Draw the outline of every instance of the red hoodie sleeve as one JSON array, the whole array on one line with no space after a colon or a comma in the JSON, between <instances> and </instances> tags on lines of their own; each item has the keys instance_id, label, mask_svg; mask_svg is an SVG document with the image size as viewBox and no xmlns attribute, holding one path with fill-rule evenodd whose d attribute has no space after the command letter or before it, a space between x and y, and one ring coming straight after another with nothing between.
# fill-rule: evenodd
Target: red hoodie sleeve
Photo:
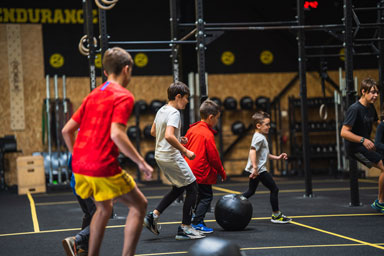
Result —
<instances>
[{"instance_id":1,"label":"red hoodie sleeve","mask_svg":"<svg viewBox=\"0 0 384 256\"><path fill-rule=\"evenodd\" d=\"M221 162L219 154L216 147L214 139L207 139L205 145L206 143L206 149L207 159L209 163L223 179L226 179L226 174Z\"/></svg>"}]
</instances>

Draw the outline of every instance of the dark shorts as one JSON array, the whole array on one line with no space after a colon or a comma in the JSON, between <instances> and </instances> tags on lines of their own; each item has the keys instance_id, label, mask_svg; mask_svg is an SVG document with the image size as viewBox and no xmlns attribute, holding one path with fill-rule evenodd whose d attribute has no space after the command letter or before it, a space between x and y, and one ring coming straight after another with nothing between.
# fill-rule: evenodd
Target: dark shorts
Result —
<instances>
[{"instance_id":1,"label":"dark shorts","mask_svg":"<svg viewBox=\"0 0 384 256\"><path fill-rule=\"evenodd\" d=\"M381 154L375 151L368 150L367 148L362 145L358 147L356 147L352 150L348 150L348 154L355 159L365 165L370 168L373 167L373 164L377 164L383 158Z\"/></svg>"}]
</instances>

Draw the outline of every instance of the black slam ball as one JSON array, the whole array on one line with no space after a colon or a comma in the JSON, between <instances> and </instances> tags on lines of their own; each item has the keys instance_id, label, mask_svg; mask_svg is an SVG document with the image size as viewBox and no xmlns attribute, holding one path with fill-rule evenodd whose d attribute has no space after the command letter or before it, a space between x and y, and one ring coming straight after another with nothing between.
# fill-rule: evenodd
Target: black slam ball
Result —
<instances>
[{"instance_id":1,"label":"black slam ball","mask_svg":"<svg viewBox=\"0 0 384 256\"><path fill-rule=\"evenodd\" d=\"M249 223L252 217L253 212L253 208L251 204L248 199L241 195L233 194L229 194L224 196L216 203L215 210L215 218L218 224L225 230L243 230Z\"/></svg>"},{"instance_id":2,"label":"black slam ball","mask_svg":"<svg viewBox=\"0 0 384 256\"><path fill-rule=\"evenodd\" d=\"M214 237L207 237L209 238L202 239L193 244L190 248L188 254L190 256L243 256L246 254L240 251L240 249L238 245L228 240L220 238Z\"/></svg>"}]
</instances>

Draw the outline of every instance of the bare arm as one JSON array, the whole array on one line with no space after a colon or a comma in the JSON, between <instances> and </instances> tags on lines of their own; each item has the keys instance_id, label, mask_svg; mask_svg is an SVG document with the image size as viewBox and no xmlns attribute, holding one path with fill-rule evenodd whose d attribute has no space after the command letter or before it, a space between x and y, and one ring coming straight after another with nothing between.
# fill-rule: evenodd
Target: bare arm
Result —
<instances>
[{"instance_id":1,"label":"bare arm","mask_svg":"<svg viewBox=\"0 0 384 256\"><path fill-rule=\"evenodd\" d=\"M250 159L252 164L252 172L249 176L249 178L254 179L259 175L258 169L257 166L257 158L256 149L252 147L251 148L249 154Z\"/></svg>"},{"instance_id":2,"label":"bare arm","mask_svg":"<svg viewBox=\"0 0 384 256\"><path fill-rule=\"evenodd\" d=\"M62 134L67 147L70 153L74 152L73 151L73 147L75 142L75 134L79 127L79 124L75 121L72 119L70 119L65 125L62 130Z\"/></svg>"},{"instance_id":3,"label":"bare arm","mask_svg":"<svg viewBox=\"0 0 384 256\"><path fill-rule=\"evenodd\" d=\"M341 137L351 142L358 143L360 143L363 137L355 134L351 131L352 129L352 127L345 125L343 125L341 131ZM363 145L369 150L375 150L375 146L373 142L368 139L364 139Z\"/></svg>"},{"instance_id":4,"label":"bare arm","mask_svg":"<svg viewBox=\"0 0 384 256\"><path fill-rule=\"evenodd\" d=\"M151 128L151 131L150 132L151 136L156 137L156 125L154 122Z\"/></svg>"},{"instance_id":5,"label":"bare arm","mask_svg":"<svg viewBox=\"0 0 384 256\"><path fill-rule=\"evenodd\" d=\"M282 159L286 160L288 159L288 155L285 153L280 154L279 156L271 154L268 155L268 159L269 158L273 160L278 160Z\"/></svg>"},{"instance_id":6,"label":"bare arm","mask_svg":"<svg viewBox=\"0 0 384 256\"><path fill-rule=\"evenodd\" d=\"M111 126L111 138L112 140L123 154L131 159L138 165L139 169L145 173L147 179L150 179L152 175L153 169L149 164L145 162L144 158L140 155L128 137L125 131L126 127L124 125L117 123L112 123Z\"/></svg>"},{"instance_id":7,"label":"bare arm","mask_svg":"<svg viewBox=\"0 0 384 256\"><path fill-rule=\"evenodd\" d=\"M178 150L189 159L192 160L195 158L195 153L185 148L179 141L174 134L175 128L176 127L171 126L167 126L165 133L165 138L169 144L170 144Z\"/></svg>"}]
</instances>

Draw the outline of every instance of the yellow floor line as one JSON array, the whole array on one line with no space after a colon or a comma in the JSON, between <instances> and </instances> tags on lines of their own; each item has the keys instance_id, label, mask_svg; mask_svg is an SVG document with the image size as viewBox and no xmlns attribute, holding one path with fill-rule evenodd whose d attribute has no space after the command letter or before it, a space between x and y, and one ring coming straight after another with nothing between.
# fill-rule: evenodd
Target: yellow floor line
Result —
<instances>
[{"instance_id":1,"label":"yellow floor line","mask_svg":"<svg viewBox=\"0 0 384 256\"><path fill-rule=\"evenodd\" d=\"M374 244L363 241L349 237L345 236L335 233L320 229L310 226L306 225L293 221L291 221L291 224L294 224L300 226L317 231L327 234L331 235L345 239L352 241L369 246L374 247L379 249L384 250L384 247Z\"/></svg>"},{"instance_id":2,"label":"yellow floor line","mask_svg":"<svg viewBox=\"0 0 384 256\"><path fill-rule=\"evenodd\" d=\"M316 192L323 191L321 192L328 191L347 191L351 189L348 187L345 188L316 188L312 190L315 192ZM212 186L213 189L216 190L234 194L241 194L241 192L233 190L228 189L221 187L216 186ZM305 189L291 189L289 190L279 190L279 193L288 193L301 192L305 192ZM368 190L372 189L373 190L378 188L376 187L361 187L358 189L364 190ZM269 191L258 191L255 193L260 194L268 194L271 192Z\"/></svg>"},{"instance_id":3,"label":"yellow floor line","mask_svg":"<svg viewBox=\"0 0 384 256\"><path fill-rule=\"evenodd\" d=\"M368 246L365 244L357 243L359 244L328 244L320 245L322 244L316 245L303 245L287 246L283 246L263 247L257 247L241 248L240 250L244 251L259 250L280 249L284 249L303 248L307 248L336 247L340 247L361 246ZM139 254L135 254L135 256L148 256L169 255L186 254L189 252L185 251L180 251L178 252L169 252L157 253ZM384 243L379 243L375 245L384 245Z\"/></svg>"},{"instance_id":4,"label":"yellow floor line","mask_svg":"<svg viewBox=\"0 0 384 256\"><path fill-rule=\"evenodd\" d=\"M308 248L327 247L340 247L359 246L367 246L367 245L359 243L357 244L333 244L315 245L302 245L286 246L282 246L264 247L244 248L241 248L241 250L257 250L274 249L280 249L299 248ZM375 245L384 245L384 243L378 243Z\"/></svg>"},{"instance_id":5,"label":"yellow floor line","mask_svg":"<svg viewBox=\"0 0 384 256\"><path fill-rule=\"evenodd\" d=\"M369 216L373 216L384 215L380 213L369 213L367 214L344 214L322 215L318 215L296 216L289 216L294 219L305 218L311 218L332 217L348 217ZM45 230L37 232L22 232L18 233L0 234L0 237L8 236L25 235L40 233L46 233L61 232L74 231L78 231L81 229L79 228L69 228L69 229L47 230ZM173 222L161 222L158 224L163 225L172 225L176 224L178 225L182 223L179 221L175 221ZM254 217L256 218L252 218L252 220L266 220L271 218L269 217ZM114 225L112 226L108 226L105 228L122 228L126 225ZM208 220L208 219L204 221L207 222L216 222L216 220Z\"/></svg>"},{"instance_id":6,"label":"yellow floor line","mask_svg":"<svg viewBox=\"0 0 384 256\"><path fill-rule=\"evenodd\" d=\"M10 236L27 235L35 234L50 233L60 232L75 231L79 231L82 229L80 228L69 228L69 229L51 230L46 230L35 232L24 232L16 233L4 234L0 234L0 237Z\"/></svg>"},{"instance_id":7,"label":"yellow floor line","mask_svg":"<svg viewBox=\"0 0 384 256\"><path fill-rule=\"evenodd\" d=\"M224 193L214 193L214 196L219 196L224 195L228 193L235 194L241 194L241 192L217 186L213 186L211 187L215 190L221 191ZM76 201L62 201L58 202L49 202L35 203L36 206L41 206L58 205L71 204L75 204L78 202ZM351 189L346 187L347 188L318 188L313 189L314 192L335 191L347 191ZM292 189L290 190L280 190L279 193L295 193L300 192L304 193L306 189ZM163 194L159 196L148 196L145 198L150 199L159 199L163 198ZM358 189L363 190L374 190L378 188L376 187L361 187ZM268 191L257 191L256 194L268 194L271 192L267 190Z\"/></svg>"},{"instance_id":8,"label":"yellow floor line","mask_svg":"<svg viewBox=\"0 0 384 256\"><path fill-rule=\"evenodd\" d=\"M237 191L231 190L216 186L212 186L213 189L225 192L236 194L241 194L241 193Z\"/></svg>"},{"instance_id":9,"label":"yellow floor line","mask_svg":"<svg viewBox=\"0 0 384 256\"><path fill-rule=\"evenodd\" d=\"M40 232L39 225L36 212L36 209L33 197L31 196L30 192L27 192L27 195L30 202L31 213L33 222L34 232Z\"/></svg>"},{"instance_id":10,"label":"yellow floor line","mask_svg":"<svg viewBox=\"0 0 384 256\"><path fill-rule=\"evenodd\" d=\"M47 202L39 203L35 203L36 206L41 206L56 205L72 204L78 203L78 201L61 201L57 202Z\"/></svg>"},{"instance_id":11,"label":"yellow floor line","mask_svg":"<svg viewBox=\"0 0 384 256\"><path fill-rule=\"evenodd\" d=\"M372 180L358 179L359 182L364 183L371 183L378 184L378 180Z\"/></svg>"},{"instance_id":12,"label":"yellow floor line","mask_svg":"<svg viewBox=\"0 0 384 256\"><path fill-rule=\"evenodd\" d=\"M171 252L157 253L141 254L135 254L135 256L151 256L166 255L173 255L182 254L186 254L189 252L187 251L181 251L179 252Z\"/></svg>"}]
</instances>

